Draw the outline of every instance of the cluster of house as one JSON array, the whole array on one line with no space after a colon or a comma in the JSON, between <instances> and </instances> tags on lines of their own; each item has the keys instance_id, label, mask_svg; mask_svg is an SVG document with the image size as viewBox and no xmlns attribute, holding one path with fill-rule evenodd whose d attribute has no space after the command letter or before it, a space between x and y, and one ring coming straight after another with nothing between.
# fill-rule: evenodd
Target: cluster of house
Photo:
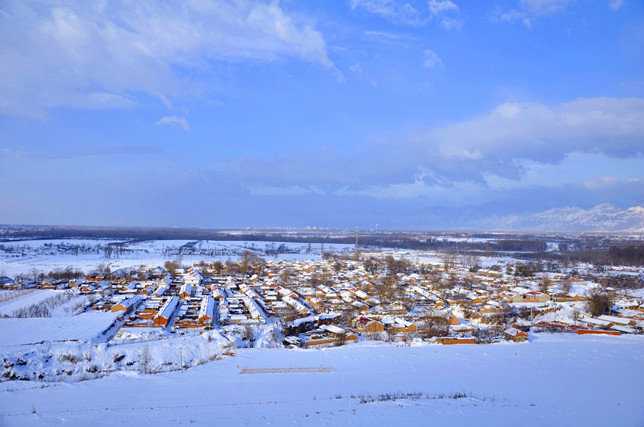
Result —
<instances>
[{"instance_id":1,"label":"cluster of house","mask_svg":"<svg viewBox=\"0 0 644 427\"><path fill-rule=\"evenodd\" d=\"M361 262L345 260L341 263L323 260L289 261L267 261L253 274L215 272L214 264L199 264L187 269L177 269L171 273L160 267L145 270L137 279L120 279L116 273L108 280L102 277L87 276L83 281L60 283L41 283L38 287L52 289L75 289L79 292L98 296L92 306L93 310L122 312L123 326L177 329L186 328L209 328L228 325L257 325L278 320L293 329L286 339L286 344L307 347L357 340L360 334L383 334L392 339L406 339L410 337L431 337L444 344L464 344L477 342L475 331L482 327L496 329L508 340L519 341L527 340L532 326L572 328L581 333L640 333L644 327L644 309L640 299L630 299L613 315L594 318L585 314L575 319L542 320L549 313L556 313L565 303L585 301L583 296L573 294L555 296L555 288L567 281L574 285L580 280L563 275L553 275L547 291L540 290L535 278L523 279L508 275L498 268L471 270L457 263L448 269L438 262L432 266L433 275L415 273L395 275L394 286L402 297L397 300L384 295L380 284L383 273L368 272ZM527 315L514 319L511 324L499 322L498 318L510 305L522 310ZM445 323L442 335L438 337L428 322L436 322L437 318Z\"/></svg>"}]
</instances>

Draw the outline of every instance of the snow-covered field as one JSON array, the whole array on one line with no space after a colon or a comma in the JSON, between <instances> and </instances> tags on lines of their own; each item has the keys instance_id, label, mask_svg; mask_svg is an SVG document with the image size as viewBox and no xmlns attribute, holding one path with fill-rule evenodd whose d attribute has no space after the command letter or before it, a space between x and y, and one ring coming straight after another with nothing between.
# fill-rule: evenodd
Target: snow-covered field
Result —
<instances>
[{"instance_id":1,"label":"snow-covered field","mask_svg":"<svg viewBox=\"0 0 644 427\"><path fill-rule=\"evenodd\" d=\"M427 345L404 347L369 342L337 348L314 350L257 349L237 350L237 356L214 361L186 370L149 375L133 372L121 372L99 379L73 383L5 382L0 384L0 424L9 426L96 425L270 425L301 426L350 425L362 426L421 425L458 426L462 425L537 426L644 426L644 336L599 337L535 334L529 343L468 346ZM326 368L318 372L293 372L240 374L240 370L265 368Z\"/></svg>"},{"instance_id":2,"label":"snow-covered field","mask_svg":"<svg viewBox=\"0 0 644 427\"><path fill-rule=\"evenodd\" d=\"M212 261L232 259L236 260L243 251L250 250L271 260L274 256L266 255L266 251L275 250L282 245L289 252L276 254L276 259L300 260L321 258L322 251L340 252L353 250L353 245L337 244L316 244L277 242L229 241L154 240L139 242L127 242L123 244L123 253L118 255L114 251L107 257L105 250L108 244L120 241L83 239L55 240L34 240L7 242L0 243L0 276L7 275L11 277L37 270L45 273L70 266L85 272L89 272L100 264L110 264L113 270L120 268L143 265L158 266L180 254L186 264L195 263L205 259Z\"/></svg>"},{"instance_id":3,"label":"snow-covered field","mask_svg":"<svg viewBox=\"0 0 644 427\"><path fill-rule=\"evenodd\" d=\"M100 312L88 312L75 316L28 318L0 318L0 350L13 346L34 344L46 341L88 341L96 338L112 325L120 313Z\"/></svg>"}]
</instances>

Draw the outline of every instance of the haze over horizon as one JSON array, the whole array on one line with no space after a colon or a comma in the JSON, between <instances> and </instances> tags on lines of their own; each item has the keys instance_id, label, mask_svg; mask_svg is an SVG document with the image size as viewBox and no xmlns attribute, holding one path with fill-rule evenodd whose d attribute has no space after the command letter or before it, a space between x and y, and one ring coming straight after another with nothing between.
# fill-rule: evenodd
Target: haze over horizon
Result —
<instances>
[{"instance_id":1,"label":"haze over horizon","mask_svg":"<svg viewBox=\"0 0 644 427\"><path fill-rule=\"evenodd\" d=\"M567 228L584 221L642 229L640 207L644 206L644 3L633 0L525 0L496 2L360 0L334 2L270 1L103 2L43 1L4 1L0 7L0 210L0 223L204 227L257 227L414 228L434 229L538 227L553 221Z\"/></svg>"}]
</instances>

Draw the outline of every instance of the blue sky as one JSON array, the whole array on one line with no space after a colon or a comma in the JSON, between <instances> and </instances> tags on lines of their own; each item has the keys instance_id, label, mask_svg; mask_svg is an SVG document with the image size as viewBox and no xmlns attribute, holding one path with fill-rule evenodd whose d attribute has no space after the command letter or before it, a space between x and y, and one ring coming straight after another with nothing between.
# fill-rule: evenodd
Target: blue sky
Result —
<instances>
[{"instance_id":1,"label":"blue sky","mask_svg":"<svg viewBox=\"0 0 644 427\"><path fill-rule=\"evenodd\" d=\"M478 220L494 216L523 215L571 205L585 209L607 202L620 209L644 205L644 3L633 0L396 1L392 0L300 1L265 2L192 0L183 2L69 1L4 1L0 7L0 211L0 223L228 227L287 226L413 228L475 227ZM455 222L454 212L464 213Z\"/></svg>"}]
</instances>

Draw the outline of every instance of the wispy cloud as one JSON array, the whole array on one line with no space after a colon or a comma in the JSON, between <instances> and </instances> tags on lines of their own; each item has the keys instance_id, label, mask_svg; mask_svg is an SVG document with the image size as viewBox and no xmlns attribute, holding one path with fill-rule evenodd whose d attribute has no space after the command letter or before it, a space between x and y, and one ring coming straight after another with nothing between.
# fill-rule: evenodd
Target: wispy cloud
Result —
<instances>
[{"instance_id":1,"label":"wispy cloud","mask_svg":"<svg viewBox=\"0 0 644 427\"><path fill-rule=\"evenodd\" d=\"M416 43L418 40L410 35L406 34L390 32L376 31L365 31L363 34L365 39L386 45L397 46L407 49L412 44Z\"/></svg>"},{"instance_id":2,"label":"wispy cloud","mask_svg":"<svg viewBox=\"0 0 644 427\"><path fill-rule=\"evenodd\" d=\"M189 125L186 119L184 118L173 116L167 116L169 117L164 117L153 124L156 126L162 125L177 126L181 127L184 131L188 132L190 129Z\"/></svg>"},{"instance_id":3,"label":"wispy cloud","mask_svg":"<svg viewBox=\"0 0 644 427\"><path fill-rule=\"evenodd\" d=\"M360 8L374 14L381 16L394 23L415 26L422 26L427 22L427 18L423 18L419 10L407 2L396 0L351 0L350 3L352 9Z\"/></svg>"},{"instance_id":4,"label":"wispy cloud","mask_svg":"<svg viewBox=\"0 0 644 427\"><path fill-rule=\"evenodd\" d=\"M440 22L440 26L444 29L450 30L455 29L462 29L463 21L459 19L447 16L446 14L459 12L459 8L456 4L449 0L430 0L428 4L432 19L436 19Z\"/></svg>"},{"instance_id":5,"label":"wispy cloud","mask_svg":"<svg viewBox=\"0 0 644 427\"><path fill-rule=\"evenodd\" d=\"M613 10L618 10L623 6L624 2L623 0L610 0L609 3L609 7Z\"/></svg>"},{"instance_id":6,"label":"wispy cloud","mask_svg":"<svg viewBox=\"0 0 644 427\"><path fill-rule=\"evenodd\" d=\"M433 15L439 15L445 12L450 11L458 11L459 7L456 4L449 0L430 0L428 4L430 11Z\"/></svg>"},{"instance_id":7,"label":"wispy cloud","mask_svg":"<svg viewBox=\"0 0 644 427\"><path fill-rule=\"evenodd\" d=\"M442 28L447 29L460 29L464 21L444 15L451 13L458 13L459 7L453 2L449 0L430 0L427 4L427 9L415 6L408 2L397 0L350 0L351 9L359 8L368 12L382 17L396 24L406 25L416 27L421 27L434 20L439 23Z\"/></svg>"},{"instance_id":8,"label":"wispy cloud","mask_svg":"<svg viewBox=\"0 0 644 427\"><path fill-rule=\"evenodd\" d=\"M266 3L243 0L219 1L165 2L157 0L133 3L119 0L109 3L74 0L60 3L35 3L10 0L4 3L0 19L0 37L3 41L0 53L0 112L33 117L44 117L48 109L59 107L92 108L127 108L136 105L138 94L160 97L167 106L168 97L197 95L195 86L208 87L208 80L188 85L180 70L188 69L208 69L213 61L272 61L281 57L294 57L317 64L338 72L328 56L324 37L299 15L291 15L276 2Z\"/></svg>"},{"instance_id":9,"label":"wispy cloud","mask_svg":"<svg viewBox=\"0 0 644 427\"><path fill-rule=\"evenodd\" d=\"M549 15L563 11L569 5L575 2L575 0L519 0L518 5L510 10L505 10L498 8L493 16L492 20L498 22L502 21L509 22L522 22L526 27L531 28L534 20L540 17Z\"/></svg>"},{"instance_id":10,"label":"wispy cloud","mask_svg":"<svg viewBox=\"0 0 644 427\"><path fill-rule=\"evenodd\" d=\"M644 180L637 178L633 177L628 179L622 179L612 176L600 176L584 181L582 184L584 187L590 190L596 190L616 187L620 185L629 184L637 184L644 187Z\"/></svg>"},{"instance_id":11,"label":"wispy cloud","mask_svg":"<svg viewBox=\"0 0 644 427\"><path fill-rule=\"evenodd\" d=\"M427 69L440 68L444 68L443 62L439 56L432 50L428 49L424 51L424 58L423 67Z\"/></svg>"},{"instance_id":12,"label":"wispy cloud","mask_svg":"<svg viewBox=\"0 0 644 427\"><path fill-rule=\"evenodd\" d=\"M565 7L574 2L576 0L520 0L519 2L520 8L528 13L536 15L546 15L562 11Z\"/></svg>"}]
</instances>

